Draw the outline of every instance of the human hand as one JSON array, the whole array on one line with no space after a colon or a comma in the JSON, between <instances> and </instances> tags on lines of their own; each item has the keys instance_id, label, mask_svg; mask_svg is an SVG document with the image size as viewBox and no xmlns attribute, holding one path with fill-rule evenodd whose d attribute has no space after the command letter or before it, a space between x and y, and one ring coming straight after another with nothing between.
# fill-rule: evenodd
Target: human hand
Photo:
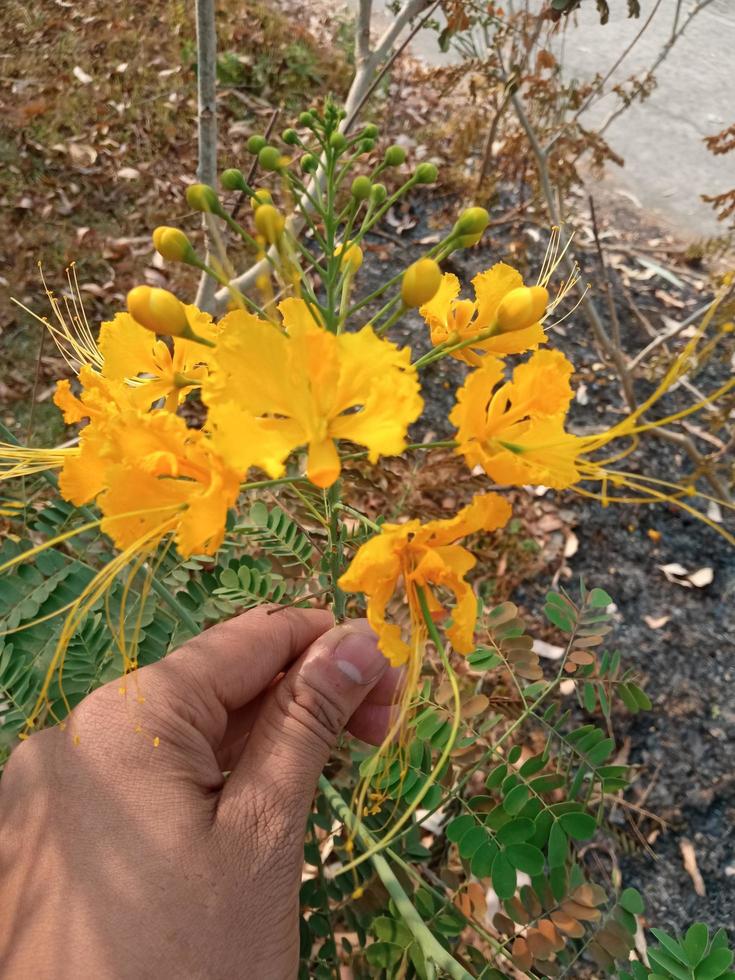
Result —
<instances>
[{"instance_id":1,"label":"human hand","mask_svg":"<svg viewBox=\"0 0 735 980\"><path fill-rule=\"evenodd\" d=\"M397 675L377 649L375 637L363 619L336 627L325 611L259 608L209 630L158 663L127 677L125 697L119 680L96 690L75 708L66 725L37 733L13 751L0 786L0 879L3 888L0 972L7 980L18 978L218 978L278 980L294 977L298 966L298 899L305 827L319 775L343 726L366 741L379 742L387 732Z\"/></svg>"}]
</instances>

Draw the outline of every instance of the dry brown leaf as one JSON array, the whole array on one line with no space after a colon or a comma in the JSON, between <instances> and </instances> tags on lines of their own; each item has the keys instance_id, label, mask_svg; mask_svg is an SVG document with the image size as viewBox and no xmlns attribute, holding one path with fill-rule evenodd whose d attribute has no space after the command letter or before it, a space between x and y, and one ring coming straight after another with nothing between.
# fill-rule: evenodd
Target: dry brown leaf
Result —
<instances>
[{"instance_id":1,"label":"dry brown leaf","mask_svg":"<svg viewBox=\"0 0 735 980\"><path fill-rule=\"evenodd\" d=\"M714 573L712 567L703 567L692 573L688 577L689 582L697 588L702 588L712 583L714 577Z\"/></svg>"},{"instance_id":2,"label":"dry brown leaf","mask_svg":"<svg viewBox=\"0 0 735 980\"><path fill-rule=\"evenodd\" d=\"M686 588L692 588L691 583L687 580L688 572L680 563L669 563L665 565L658 565L657 568L662 571L667 580L671 583L679 585Z\"/></svg>"},{"instance_id":3,"label":"dry brown leaf","mask_svg":"<svg viewBox=\"0 0 735 980\"><path fill-rule=\"evenodd\" d=\"M691 841L683 837L680 841L680 849L682 856L684 868L692 880L693 886L696 894L701 897L705 896L706 890L704 881L698 868L695 851Z\"/></svg>"},{"instance_id":4,"label":"dry brown leaf","mask_svg":"<svg viewBox=\"0 0 735 980\"><path fill-rule=\"evenodd\" d=\"M455 904L462 912L467 917L482 921L486 915L487 907L485 892L482 886L477 882L471 882L467 886L455 899Z\"/></svg>"},{"instance_id":5,"label":"dry brown leaf","mask_svg":"<svg viewBox=\"0 0 735 980\"><path fill-rule=\"evenodd\" d=\"M98 154L96 149L91 144L73 142L68 144L67 151L73 163L82 166L91 166L96 162Z\"/></svg>"},{"instance_id":6,"label":"dry brown leaf","mask_svg":"<svg viewBox=\"0 0 735 980\"><path fill-rule=\"evenodd\" d=\"M562 931L573 938L581 938L585 934L584 926L575 918L560 910L556 910L551 913L551 918L554 924Z\"/></svg>"},{"instance_id":7,"label":"dry brown leaf","mask_svg":"<svg viewBox=\"0 0 735 980\"><path fill-rule=\"evenodd\" d=\"M533 956L525 939L518 937L514 942L511 948L511 956L514 964L520 969L525 971L531 968L533 961Z\"/></svg>"},{"instance_id":8,"label":"dry brown leaf","mask_svg":"<svg viewBox=\"0 0 735 980\"><path fill-rule=\"evenodd\" d=\"M72 71L73 74L76 79L83 84L89 84L93 81L93 77L86 72L79 66L75 66Z\"/></svg>"},{"instance_id":9,"label":"dry brown leaf","mask_svg":"<svg viewBox=\"0 0 735 980\"><path fill-rule=\"evenodd\" d=\"M657 617L646 615L643 618L647 626L651 629L656 630L661 628L669 622L671 618L669 615L665 615Z\"/></svg>"},{"instance_id":10,"label":"dry brown leaf","mask_svg":"<svg viewBox=\"0 0 735 980\"><path fill-rule=\"evenodd\" d=\"M462 704L461 713L461 717L465 719L474 717L480 714L486 710L489 704L489 698L483 694L477 694L470 698Z\"/></svg>"}]
</instances>

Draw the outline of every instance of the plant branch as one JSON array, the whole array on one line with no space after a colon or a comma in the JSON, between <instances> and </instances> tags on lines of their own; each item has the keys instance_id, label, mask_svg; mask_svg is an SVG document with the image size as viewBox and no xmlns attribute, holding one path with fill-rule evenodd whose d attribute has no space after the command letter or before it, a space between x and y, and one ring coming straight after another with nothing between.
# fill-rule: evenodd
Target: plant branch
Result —
<instances>
[{"instance_id":1,"label":"plant branch","mask_svg":"<svg viewBox=\"0 0 735 980\"><path fill-rule=\"evenodd\" d=\"M441 970L455 980L470 980L471 975L447 950L442 947L428 928L404 890L385 857L375 850L371 855L370 859L378 876L388 892L404 922L425 955ZM356 821L348 805L325 777L321 776L319 780L319 787L336 816L346 824L351 835L358 839L365 848L372 851L377 846L377 841L364 827L361 822Z\"/></svg>"},{"instance_id":2,"label":"plant branch","mask_svg":"<svg viewBox=\"0 0 735 980\"><path fill-rule=\"evenodd\" d=\"M197 181L215 187L217 172L216 66L216 32L214 0L196 0L197 85L198 154ZM207 273L203 273L200 279L195 302L199 308L209 310L214 298L215 282ZM211 233L213 217L209 215L203 215L204 228ZM204 261L209 265L209 251Z\"/></svg>"}]
</instances>

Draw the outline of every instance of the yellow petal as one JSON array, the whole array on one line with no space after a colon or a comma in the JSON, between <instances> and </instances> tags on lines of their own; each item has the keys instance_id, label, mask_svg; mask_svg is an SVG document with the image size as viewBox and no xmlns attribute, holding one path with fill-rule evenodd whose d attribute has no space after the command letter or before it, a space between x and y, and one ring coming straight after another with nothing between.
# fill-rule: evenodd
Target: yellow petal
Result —
<instances>
[{"instance_id":1,"label":"yellow petal","mask_svg":"<svg viewBox=\"0 0 735 980\"><path fill-rule=\"evenodd\" d=\"M280 313L285 327L290 336L294 336L317 329L322 330L323 326L320 321L316 319L313 310L304 300L297 298L288 298L278 303L278 309Z\"/></svg>"},{"instance_id":2,"label":"yellow petal","mask_svg":"<svg viewBox=\"0 0 735 980\"><path fill-rule=\"evenodd\" d=\"M307 463L307 478L318 487L327 488L333 484L340 474L340 460L334 442L330 437L319 442L310 442Z\"/></svg>"},{"instance_id":3,"label":"yellow petal","mask_svg":"<svg viewBox=\"0 0 735 980\"><path fill-rule=\"evenodd\" d=\"M495 321L497 309L504 296L513 289L523 285L523 279L519 272L504 262L494 264L490 269L475 276L472 280L476 295L477 313L475 324L478 330L491 325Z\"/></svg>"},{"instance_id":4,"label":"yellow petal","mask_svg":"<svg viewBox=\"0 0 735 980\"><path fill-rule=\"evenodd\" d=\"M98 345L104 360L103 374L108 378L123 381L127 378L134 378L141 374L159 374L159 366L154 352L161 348L168 353L166 345L147 329L139 324L127 313L119 313L110 321L103 322L101 326Z\"/></svg>"},{"instance_id":5,"label":"yellow petal","mask_svg":"<svg viewBox=\"0 0 735 980\"><path fill-rule=\"evenodd\" d=\"M419 308L419 312L432 330L436 328L446 328L453 305L460 292L460 284L458 278L450 273L445 273L442 277L439 289L431 299Z\"/></svg>"},{"instance_id":6,"label":"yellow petal","mask_svg":"<svg viewBox=\"0 0 735 980\"><path fill-rule=\"evenodd\" d=\"M559 350L544 350L535 353L526 363L516 367L513 373L513 400L529 404L529 410L527 414L533 417L554 415L566 411L571 401L573 393L570 384L570 378L574 369L570 361Z\"/></svg>"},{"instance_id":7,"label":"yellow petal","mask_svg":"<svg viewBox=\"0 0 735 980\"><path fill-rule=\"evenodd\" d=\"M496 493L489 493L475 496L470 504L461 509L454 517L444 520L431 521L424 525L422 531L426 536L427 544L433 548L450 544L463 537L481 530L490 531L505 526L512 513L511 505Z\"/></svg>"}]
</instances>

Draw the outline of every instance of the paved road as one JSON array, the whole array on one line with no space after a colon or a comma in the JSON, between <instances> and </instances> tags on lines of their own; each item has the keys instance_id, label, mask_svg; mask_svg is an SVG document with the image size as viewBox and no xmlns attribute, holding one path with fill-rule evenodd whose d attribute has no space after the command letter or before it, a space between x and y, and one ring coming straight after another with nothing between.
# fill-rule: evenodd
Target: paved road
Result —
<instances>
[{"instance_id":1,"label":"paved road","mask_svg":"<svg viewBox=\"0 0 735 980\"><path fill-rule=\"evenodd\" d=\"M717 193L735 186L735 152L718 158L708 152L701 139L735 122L735 0L713 0L691 22L657 72L658 87L644 104L631 106L606 132L612 147L626 160L624 169L612 168L606 181L683 236L694 239L722 233L710 206L700 201L700 193ZM592 0L586 0L579 13L567 22L566 32L559 41L566 76L589 80L598 71L606 73L655 7L655 0L641 0L642 18L627 19L624 0L612 0L610 23L600 26ZM619 82L652 65L671 32L677 0L662 0L648 29L612 78ZM439 53L434 34L425 30L414 40L413 53L435 64L451 56ZM585 114L589 125L606 119L615 97L602 99ZM693 5L692 0L682 0L680 22ZM375 10L385 9L385 0L375 0Z\"/></svg>"}]
</instances>

